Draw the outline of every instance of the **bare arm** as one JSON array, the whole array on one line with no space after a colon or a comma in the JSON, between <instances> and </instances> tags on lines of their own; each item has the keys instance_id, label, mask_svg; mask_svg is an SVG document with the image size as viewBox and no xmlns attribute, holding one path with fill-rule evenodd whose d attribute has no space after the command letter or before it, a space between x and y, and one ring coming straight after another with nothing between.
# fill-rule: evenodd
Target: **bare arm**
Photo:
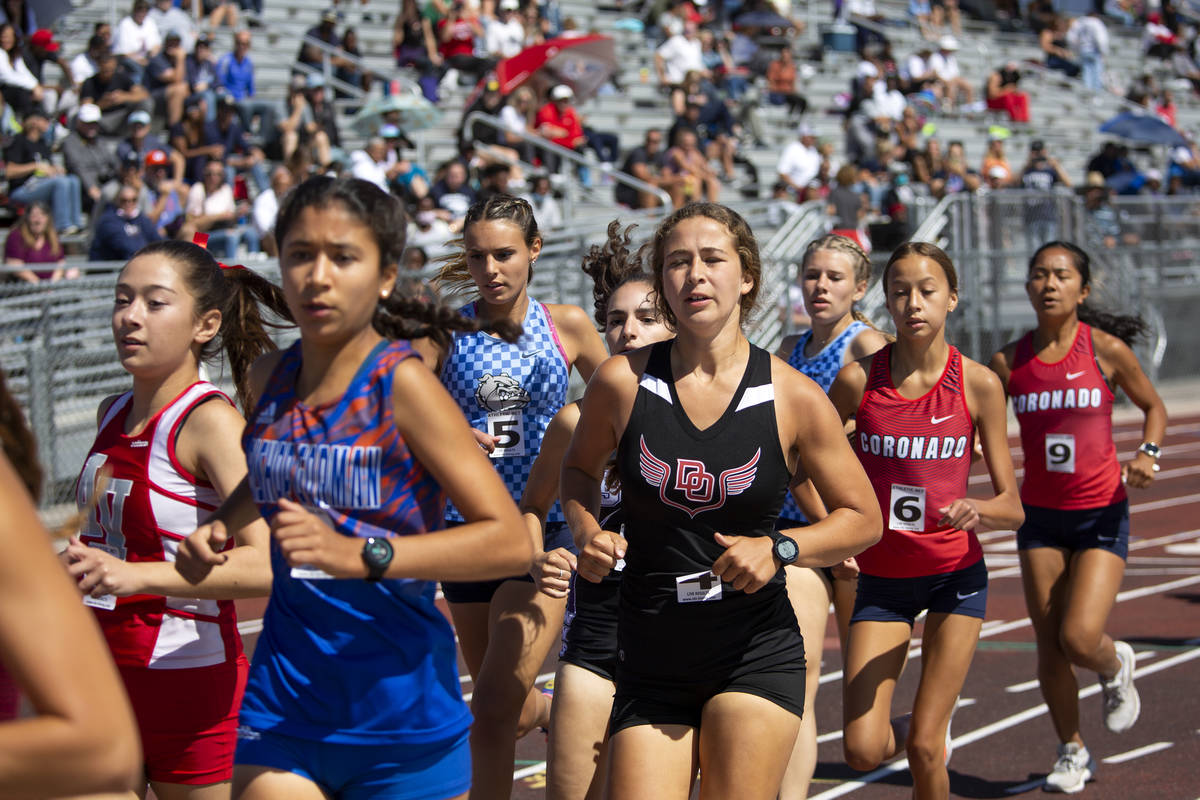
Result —
<instances>
[{"instance_id":1,"label":"bare arm","mask_svg":"<svg viewBox=\"0 0 1200 800\"><path fill-rule=\"evenodd\" d=\"M570 403L562 408L550 422L542 439L538 455L531 468L519 506L533 543L534 556L531 573L540 591L554 598L564 598L568 594L570 574L577 566L576 556L564 547L548 552L544 552L544 526L549 511L558 495L559 479L563 459L580 415L578 403Z\"/></svg>"},{"instance_id":2,"label":"bare arm","mask_svg":"<svg viewBox=\"0 0 1200 800\"><path fill-rule=\"evenodd\" d=\"M994 496L988 500L960 499L943 509L939 509L944 515L939 524L949 524L958 529L969 530L979 525L991 529L1015 529L1023 522L1024 516L1007 438L1006 402L1003 385L998 375L974 361L964 358L963 363L968 407L972 414L987 466L991 477Z\"/></svg>"},{"instance_id":3,"label":"bare arm","mask_svg":"<svg viewBox=\"0 0 1200 800\"><path fill-rule=\"evenodd\" d=\"M61 569L30 500L8 460L0 456L0 506L6 510L0 523L0 544L6 556L0 560L0 648L5 654L4 662L34 708L33 716L0 724L0 795L16 800L99 792L130 792L140 772L140 750L133 715L110 654L91 613L80 603L79 595Z\"/></svg>"},{"instance_id":4,"label":"bare arm","mask_svg":"<svg viewBox=\"0 0 1200 800\"><path fill-rule=\"evenodd\" d=\"M1134 352L1118 338L1102 331L1093 329L1093 342L1102 366L1111 368L1113 382L1126 393L1130 399L1144 414L1142 441L1161 444L1165 435L1167 424L1167 411L1161 398L1141 367ZM1156 460L1139 450L1133 458L1122 467L1122 476L1127 484L1135 488L1145 488L1153 482Z\"/></svg>"},{"instance_id":5,"label":"bare arm","mask_svg":"<svg viewBox=\"0 0 1200 800\"><path fill-rule=\"evenodd\" d=\"M572 305L549 305L548 308L555 324L562 333L562 340L568 359L579 372L584 381L588 381L600 364L608 358L608 353L591 319L580 307Z\"/></svg>"}]
</instances>

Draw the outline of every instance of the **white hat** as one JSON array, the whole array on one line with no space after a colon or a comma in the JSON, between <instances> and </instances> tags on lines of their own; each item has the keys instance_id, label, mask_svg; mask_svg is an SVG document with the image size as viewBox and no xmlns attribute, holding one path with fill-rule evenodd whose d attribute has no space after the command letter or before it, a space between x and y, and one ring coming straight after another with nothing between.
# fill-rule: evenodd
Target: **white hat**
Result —
<instances>
[{"instance_id":1,"label":"white hat","mask_svg":"<svg viewBox=\"0 0 1200 800\"><path fill-rule=\"evenodd\" d=\"M879 71L877 67L872 63L868 61L863 61L858 64L856 72L858 78L869 77L878 77Z\"/></svg>"},{"instance_id":2,"label":"white hat","mask_svg":"<svg viewBox=\"0 0 1200 800\"><path fill-rule=\"evenodd\" d=\"M1156 181L1162 183L1163 175L1161 171L1155 168L1151 168L1145 171L1144 176L1147 181Z\"/></svg>"},{"instance_id":3,"label":"white hat","mask_svg":"<svg viewBox=\"0 0 1200 800\"><path fill-rule=\"evenodd\" d=\"M78 121L84 123L91 123L100 122L102 115L101 109L96 105L91 103L87 103L80 106L77 115Z\"/></svg>"},{"instance_id":4,"label":"white hat","mask_svg":"<svg viewBox=\"0 0 1200 800\"><path fill-rule=\"evenodd\" d=\"M955 51L961 48L956 39L951 35L944 35L939 39L938 46L940 50L944 50Z\"/></svg>"},{"instance_id":5,"label":"white hat","mask_svg":"<svg viewBox=\"0 0 1200 800\"><path fill-rule=\"evenodd\" d=\"M550 91L550 98L553 100L571 99L574 95L572 89L568 86L564 84L558 84Z\"/></svg>"},{"instance_id":6,"label":"white hat","mask_svg":"<svg viewBox=\"0 0 1200 800\"><path fill-rule=\"evenodd\" d=\"M518 10L520 6L519 0L501 0L498 7L502 10Z\"/></svg>"}]
</instances>

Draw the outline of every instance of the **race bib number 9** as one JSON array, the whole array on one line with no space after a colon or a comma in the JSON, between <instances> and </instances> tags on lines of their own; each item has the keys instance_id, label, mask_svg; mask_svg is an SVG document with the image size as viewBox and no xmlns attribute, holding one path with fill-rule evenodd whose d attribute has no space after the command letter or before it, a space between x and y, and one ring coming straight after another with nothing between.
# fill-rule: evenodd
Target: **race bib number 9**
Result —
<instances>
[{"instance_id":1,"label":"race bib number 9","mask_svg":"<svg viewBox=\"0 0 1200 800\"><path fill-rule=\"evenodd\" d=\"M924 487L892 484L890 500L889 529L896 530L918 532L923 532L925 528L926 491Z\"/></svg>"},{"instance_id":2,"label":"race bib number 9","mask_svg":"<svg viewBox=\"0 0 1200 800\"><path fill-rule=\"evenodd\" d=\"M1045 438L1045 462L1047 471L1073 474L1075 470L1075 443L1074 436L1070 434L1047 434Z\"/></svg>"},{"instance_id":3,"label":"race bib number 9","mask_svg":"<svg viewBox=\"0 0 1200 800\"><path fill-rule=\"evenodd\" d=\"M489 454L493 458L525 455L526 447L523 435L523 416L520 412L506 411L504 412L492 412L487 415L487 432L496 439L494 450Z\"/></svg>"}]
</instances>

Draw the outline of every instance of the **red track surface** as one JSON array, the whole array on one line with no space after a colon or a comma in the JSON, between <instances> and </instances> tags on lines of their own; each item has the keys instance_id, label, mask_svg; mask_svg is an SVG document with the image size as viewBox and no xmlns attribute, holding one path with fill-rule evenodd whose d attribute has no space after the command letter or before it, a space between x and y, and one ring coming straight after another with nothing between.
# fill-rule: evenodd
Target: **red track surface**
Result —
<instances>
[{"instance_id":1,"label":"red track surface","mask_svg":"<svg viewBox=\"0 0 1200 800\"><path fill-rule=\"evenodd\" d=\"M1093 755L1100 761L1097 777L1082 796L1107 799L1195 800L1200 797L1200 704L1195 697L1200 675L1200 468L1200 416L1171 418L1159 476L1151 489L1131 492L1133 538L1125 580L1107 629L1113 636L1131 642L1138 654L1137 686L1142 698L1141 720L1132 731L1117 737L1103 728L1095 675L1080 674L1082 731ZM950 766L952 796L970 798L1002 798L1041 795L1040 782L1054 761L1056 741L1035 681L1035 650L1021 590L1014 536L1010 531L982 534L990 581L988 616L954 723L955 752ZM835 630L827 629L821 691L816 702L821 751L810 798L850 796L867 800L911 797L911 779L902 759L867 774L856 773L843 764L841 749L841 676ZM545 737L535 733L518 743L513 798L543 798ZM1116 425L1115 440L1124 459L1141 440L1139 422ZM910 706L918 671L911 661L897 692L894 708L898 714ZM262 603L239 603L244 627L253 629ZM972 490L985 491L985 474L972 480ZM553 672L553 655L541 672ZM919 646L920 622L912 646ZM464 693L472 690L470 680L464 680ZM1020 466L1020 449L1014 449L1015 462Z\"/></svg>"}]
</instances>

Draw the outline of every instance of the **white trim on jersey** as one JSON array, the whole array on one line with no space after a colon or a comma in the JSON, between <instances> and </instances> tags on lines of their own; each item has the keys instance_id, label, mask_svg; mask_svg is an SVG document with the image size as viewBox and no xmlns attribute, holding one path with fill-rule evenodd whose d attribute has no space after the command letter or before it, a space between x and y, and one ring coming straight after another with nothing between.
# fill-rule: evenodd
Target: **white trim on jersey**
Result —
<instances>
[{"instance_id":1,"label":"white trim on jersey","mask_svg":"<svg viewBox=\"0 0 1200 800\"><path fill-rule=\"evenodd\" d=\"M768 383L762 385L746 388L736 409L735 413L754 406L765 403L773 402L775 396L773 384Z\"/></svg>"},{"instance_id":2,"label":"white trim on jersey","mask_svg":"<svg viewBox=\"0 0 1200 800\"><path fill-rule=\"evenodd\" d=\"M641 379L639 385L648 391L660 397L669 404L673 404L669 387L666 381L649 374L643 374Z\"/></svg>"}]
</instances>

